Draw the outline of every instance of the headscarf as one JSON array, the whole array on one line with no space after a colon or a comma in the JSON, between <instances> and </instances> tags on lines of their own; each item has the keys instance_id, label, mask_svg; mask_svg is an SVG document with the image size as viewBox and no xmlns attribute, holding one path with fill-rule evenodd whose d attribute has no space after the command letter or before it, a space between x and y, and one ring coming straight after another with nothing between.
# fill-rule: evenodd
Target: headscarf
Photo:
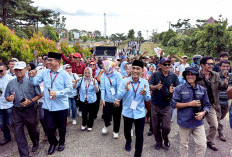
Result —
<instances>
[{"instance_id":1,"label":"headscarf","mask_svg":"<svg viewBox=\"0 0 232 157\"><path fill-rule=\"evenodd\" d=\"M147 74L148 75L152 75L152 70L151 72L150 67L153 66L156 70L156 65L152 63L149 65L149 70Z\"/></svg>"},{"instance_id":2,"label":"headscarf","mask_svg":"<svg viewBox=\"0 0 232 157\"><path fill-rule=\"evenodd\" d=\"M114 69L115 71L116 64L114 62L107 60L103 61L103 63L105 72L108 76L112 76Z\"/></svg>"},{"instance_id":3,"label":"headscarf","mask_svg":"<svg viewBox=\"0 0 232 157\"><path fill-rule=\"evenodd\" d=\"M92 68L88 67L87 66L84 70L84 74L85 86L88 86L90 83L92 76ZM89 70L90 72L90 78L86 78L85 75L86 70Z\"/></svg>"},{"instance_id":4,"label":"headscarf","mask_svg":"<svg viewBox=\"0 0 232 157\"><path fill-rule=\"evenodd\" d=\"M93 68L92 71L92 75L91 75L94 79L97 68L97 65L95 61L93 60L91 60L90 63L93 62L94 62L95 66L94 70Z\"/></svg>"},{"instance_id":5,"label":"headscarf","mask_svg":"<svg viewBox=\"0 0 232 157\"><path fill-rule=\"evenodd\" d=\"M70 64L67 64L63 65L63 70L66 70L67 65L68 66L72 66Z\"/></svg>"},{"instance_id":6,"label":"headscarf","mask_svg":"<svg viewBox=\"0 0 232 157\"><path fill-rule=\"evenodd\" d=\"M128 69L125 71L127 72L127 76L131 76L132 66L133 65L129 64L127 65Z\"/></svg>"},{"instance_id":7,"label":"headscarf","mask_svg":"<svg viewBox=\"0 0 232 157\"><path fill-rule=\"evenodd\" d=\"M143 77L141 77L145 79L148 80L148 74L147 76L148 71L146 67L144 65L143 70Z\"/></svg>"},{"instance_id":8,"label":"headscarf","mask_svg":"<svg viewBox=\"0 0 232 157\"><path fill-rule=\"evenodd\" d=\"M127 73L125 67L124 69L125 65L129 62L126 61L123 61L121 64L120 68L120 72L122 76L123 77L127 76Z\"/></svg>"}]
</instances>

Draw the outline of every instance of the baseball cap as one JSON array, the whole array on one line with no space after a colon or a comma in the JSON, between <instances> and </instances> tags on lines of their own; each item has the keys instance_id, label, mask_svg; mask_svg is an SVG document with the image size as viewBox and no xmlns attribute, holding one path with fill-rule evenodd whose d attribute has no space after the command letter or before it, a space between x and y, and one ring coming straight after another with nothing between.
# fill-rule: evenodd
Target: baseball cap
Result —
<instances>
[{"instance_id":1,"label":"baseball cap","mask_svg":"<svg viewBox=\"0 0 232 157\"><path fill-rule=\"evenodd\" d=\"M184 58L189 58L185 55L181 58L183 59Z\"/></svg>"},{"instance_id":2,"label":"baseball cap","mask_svg":"<svg viewBox=\"0 0 232 157\"><path fill-rule=\"evenodd\" d=\"M167 57L163 58L162 58L159 63L162 64L166 62L171 62L171 60Z\"/></svg>"},{"instance_id":3,"label":"baseball cap","mask_svg":"<svg viewBox=\"0 0 232 157\"><path fill-rule=\"evenodd\" d=\"M17 62L20 61L16 58L11 58L11 60L13 60Z\"/></svg>"},{"instance_id":4,"label":"baseball cap","mask_svg":"<svg viewBox=\"0 0 232 157\"><path fill-rule=\"evenodd\" d=\"M22 61L18 61L20 62L15 62L15 65L13 69L21 69L21 70L25 68L26 68L26 63Z\"/></svg>"},{"instance_id":5,"label":"baseball cap","mask_svg":"<svg viewBox=\"0 0 232 157\"><path fill-rule=\"evenodd\" d=\"M75 52L74 57L79 58L81 58L81 54L80 53L76 53Z\"/></svg>"}]
</instances>

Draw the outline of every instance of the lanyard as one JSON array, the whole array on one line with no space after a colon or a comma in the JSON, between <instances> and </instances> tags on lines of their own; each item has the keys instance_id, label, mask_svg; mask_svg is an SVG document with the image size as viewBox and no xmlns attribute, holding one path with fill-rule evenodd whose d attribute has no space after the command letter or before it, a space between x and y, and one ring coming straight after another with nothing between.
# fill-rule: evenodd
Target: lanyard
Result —
<instances>
[{"instance_id":1,"label":"lanyard","mask_svg":"<svg viewBox=\"0 0 232 157\"><path fill-rule=\"evenodd\" d=\"M135 93L134 99L135 97L136 99L136 94L140 84L140 81L139 83L136 90L135 91L133 83L131 83L133 90Z\"/></svg>"},{"instance_id":2,"label":"lanyard","mask_svg":"<svg viewBox=\"0 0 232 157\"><path fill-rule=\"evenodd\" d=\"M52 75L50 71L51 84L51 88L52 90L53 84L59 72L57 72L57 73L54 78L55 79L52 79Z\"/></svg>"},{"instance_id":3,"label":"lanyard","mask_svg":"<svg viewBox=\"0 0 232 157\"><path fill-rule=\"evenodd\" d=\"M88 91L88 89L91 83L92 79L90 79L90 83L87 85L85 85L86 93L85 98L87 101L88 95L87 97Z\"/></svg>"},{"instance_id":4,"label":"lanyard","mask_svg":"<svg viewBox=\"0 0 232 157\"><path fill-rule=\"evenodd\" d=\"M107 76L109 81L111 86L112 86L112 83L108 75Z\"/></svg>"}]
</instances>

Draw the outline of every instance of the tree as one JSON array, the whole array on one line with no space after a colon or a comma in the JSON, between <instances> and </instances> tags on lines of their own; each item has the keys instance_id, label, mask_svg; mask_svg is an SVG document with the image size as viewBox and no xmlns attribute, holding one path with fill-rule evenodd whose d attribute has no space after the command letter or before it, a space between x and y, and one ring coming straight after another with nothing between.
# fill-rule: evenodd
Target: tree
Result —
<instances>
[{"instance_id":1,"label":"tree","mask_svg":"<svg viewBox=\"0 0 232 157\"><path fill-rule=\"evenodd\" d=\"M53 11L49 9L43 9L39 11L37 7L32 6L33 2L32 0L0 0L0 11L1 9L0 16L0 21L5 25L11 28L13 28L17 26L24 26L33 25L37 22L41 22L43 24L52 24L53 22L52 17Z\"/></svg>"},{"instance_id":2,"label":"tree","mask_svg":"<svg viewBox=\"0 0 232 157\"><path fill-rule=\"evenodd\" d=\"M135 32L134 29L130 29L132 30L129 30L128 34L128 38L133 39L131 40L135 39L135 35L134 37Z\"/></svg>"},{"instance_id":3,"label":"tree","mask_svg":"<svg viewBox=\"0 0 232 157\"><path fill-rule=\"evenodd\" d=\"M176 34L173 30L169 29L168 31L163 34L162 42L161 40L162 45L167 46L168 43L171 38L177 36L177 32Z\"/></svg>"},{"instance_id":4,"label":"tree","mask_svg":"<svg viewBox=\"0 0 232 157\"><path fill-rule=\"evenodd\" d=\"M116 33L116 35L119 41L120 40L126 40L126 36L125 38L124 33Z\"/></svg>"},{"instance_id":5,"label":"tree","mask_svg":"<svg viewBox=\"0 0 232 157\"><path fill-rule=\"evenodd\" d=\"M186 19L182 20L180 18L176 24L171 24L172 27L175 28L175 29L177 33L181 33L186 30L190 28L191 26L190 22L189 24L190 19Z\"/></svg>"},{"instance_id":6,"label":"tree","mask_svg":"<svg viewBox=\"0 0 232 157\"><path fill-rule=\"evenodd\" d=\"M56 42L60 41L59 40L59 36L55 28L54 28L49 25L47 25L41 28L40 29L40 30L45 38L51 39L52 40Z\"/></svg>"},{"instance_id":7,"label":"tree","mask_svg":"<svg viewBox=\"0 0 232 157\"><path fill-rule=\"evenodd\" d=\"M96 30L92 33L96 36L94 37L97 38L101 37L101 32L98 30Z\"/></svg>"}]
</instances>

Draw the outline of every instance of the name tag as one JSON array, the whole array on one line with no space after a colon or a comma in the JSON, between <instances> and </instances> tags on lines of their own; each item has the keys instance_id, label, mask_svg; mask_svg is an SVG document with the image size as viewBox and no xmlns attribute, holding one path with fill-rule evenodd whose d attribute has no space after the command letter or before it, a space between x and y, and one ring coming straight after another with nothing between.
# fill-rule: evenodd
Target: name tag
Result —
<instances>
[{"instance_id":1,"label":"name tag","mask_svg":"<svg viewBox=\"0 0 232 157\"><path fill-rule=\"evenodd\" d=\"M112 86L110 89L111 90L111 94L114 95L115 95L115 90Z\"/></svg>"},{"instance_id":2,"label":"name tag","mask_svg":"<svg viewBox=\"0 0 232 157\"><path fill-rule=\"evenodd\" d=\"M130 108L134 110L136 110L138 103L137 101L132 100L132 102Z\"/></svg>"}]
</instances>

